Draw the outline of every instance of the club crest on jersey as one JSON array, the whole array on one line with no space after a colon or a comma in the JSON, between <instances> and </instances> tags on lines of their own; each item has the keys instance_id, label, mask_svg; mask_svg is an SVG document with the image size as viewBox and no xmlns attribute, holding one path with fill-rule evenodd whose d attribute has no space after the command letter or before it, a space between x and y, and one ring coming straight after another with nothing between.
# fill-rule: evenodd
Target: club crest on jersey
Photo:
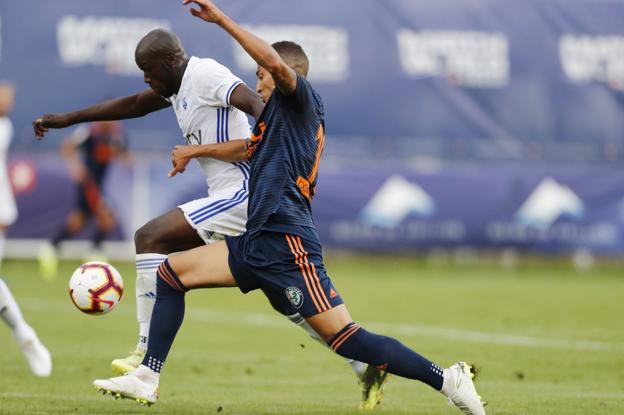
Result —
<instances>
[{"instance_id":1,"label":"club crest on jersey","mask_svg":"<svg viewBox=\"0 0 624 415\"><path fill-rule=\"evenodd\" d=\"M295 308L299 309L302 306L304 299L302 291L299 288L291 286L286 289L285 292L287 298Z\"/></svg>"}]
</instances>

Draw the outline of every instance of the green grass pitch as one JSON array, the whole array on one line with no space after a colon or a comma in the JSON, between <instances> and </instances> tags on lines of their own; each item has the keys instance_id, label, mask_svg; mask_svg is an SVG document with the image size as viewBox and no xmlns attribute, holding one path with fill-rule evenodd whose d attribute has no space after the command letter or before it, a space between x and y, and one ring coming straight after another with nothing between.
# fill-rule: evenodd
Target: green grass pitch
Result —
<instances>
[{"instance_id":1,"label":"green grass pitch","mask_svg":"<svg viewBox=\"0 0 624 415\"><path fill-rule=\"evenodd\" d=\"M327 265L334 282L356 320L372 331L392 335L444 367L460 359L477 363L482 369L477 386L483 398L489 401L488 414L509 415L563 414L567 415L624 414L624 277L614 265L580 273L563 265L525 265L513 270L481 265L458 266L429 264L419 260L359 256L330 258ZM64 263L57 279L46 283L39 278L34 262L5 261L2 272L26 315L54 356L53 377L39 380L31 375L7 328L0 324L0 414L284 414L358 414L359 389L349 366L273 311L260 293L241 295L236 289L202 290L188 294L186 319L161 377L161 400L149 409L130 401L113 399L97 394L90 383L94 378L111 376L110 359L123 356L134 347L137 334L134 305L134 272L131 264L115 264L125 277L126 289L122 303L111 314L97 317L82 314L72 306L67 293L67 279L78 263ZM441 395L420 383L392 377L386 388L385 401L375 412L382 414L458 414Z\"/></svg>"}]
</instances>

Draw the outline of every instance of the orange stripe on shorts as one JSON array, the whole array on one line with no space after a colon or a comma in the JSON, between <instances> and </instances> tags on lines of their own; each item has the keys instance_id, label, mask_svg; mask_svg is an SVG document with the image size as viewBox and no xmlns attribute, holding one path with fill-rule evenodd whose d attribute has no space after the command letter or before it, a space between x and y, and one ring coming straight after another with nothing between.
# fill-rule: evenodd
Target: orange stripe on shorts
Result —
<instances>
[{"instance_id":1,"label":"orange stripe on shorts","mask_svg":"<svg viewBox=\"0 0 624 415\"><path fill-rule=\"evenodd\" d=\"M296 240L300 249L304 254L304 263L309 270L311 266L310 274L314 276L313 280L318 290L319 295L321 303L325 305L327 310L332 308L323 290L318 276L315 269L314 263L309 263L307 259L308 255L307 251L304 250L301 240L297 235Z\"/></svg>"},{"instance_id":2,"label":"orange stripe on shorts","mask_svg":"<svg viewBox=\"0 0 624 415\"><path fill-rule=\"evenodd\" d=\"M318 302L311 288L309 280L304 267L300 259L301 255L295 250L294 246L294 241L292 240L290 235L285 234L286 239L291 251L295 257L295 262L300 268L308 291L316 308L319 313L323 311Z\"/></svg>"}]
</instances>

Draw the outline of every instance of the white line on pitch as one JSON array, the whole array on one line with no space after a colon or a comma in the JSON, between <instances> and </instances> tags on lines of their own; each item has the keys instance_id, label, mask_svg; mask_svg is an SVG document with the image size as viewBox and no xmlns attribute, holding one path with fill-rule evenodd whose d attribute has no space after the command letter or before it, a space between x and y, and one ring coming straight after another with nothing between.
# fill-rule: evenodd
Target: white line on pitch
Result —
<instances>
[{"instance_id":1,"label":"white line on pitch","mask_svg":"<svg viewBox=\"0 0 624 415\"><path fill-rule=\"evenodd\" d=\"M495 333L449 328L432 327L410 324L365 321L361 324L375 331L386 334L395 334L412 337L423 337L473 343L502 345L523 347L587 351L624 351L624 343L617 343L580 339L576 340L551 338ZM217 323L236 324L277 328L291 328L292 324L287 319L276 314L214 310L192 306L187 309L186 319L193 321ZM77 312L68 301L67 303L31 298L22 298L19 303L26 309L49 312L51 310L76 313ZM127 308L116 309L114 313L134 316L134 311Z\"/></svg>"}]
</instances>

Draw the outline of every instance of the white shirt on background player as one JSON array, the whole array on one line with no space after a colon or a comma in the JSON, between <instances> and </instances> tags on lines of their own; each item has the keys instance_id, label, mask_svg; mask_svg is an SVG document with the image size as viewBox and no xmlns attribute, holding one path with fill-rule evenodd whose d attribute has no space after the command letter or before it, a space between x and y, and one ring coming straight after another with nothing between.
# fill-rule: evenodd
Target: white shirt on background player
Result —
<instances>
[{"instance_id":1,"label":"white shirt on background player","mask_svg":"<svg viewBox=\"0 0 624 415\"><path fill-rule=\"evenodd\" d=\"M13 127L9 117L0 117L0 225L4 225L7 226L13 223L17 217L17 210L12 190L10 185L6 163L7 159L7 154L11 141L13 133Z\"/></svg>"}]
</instances>

